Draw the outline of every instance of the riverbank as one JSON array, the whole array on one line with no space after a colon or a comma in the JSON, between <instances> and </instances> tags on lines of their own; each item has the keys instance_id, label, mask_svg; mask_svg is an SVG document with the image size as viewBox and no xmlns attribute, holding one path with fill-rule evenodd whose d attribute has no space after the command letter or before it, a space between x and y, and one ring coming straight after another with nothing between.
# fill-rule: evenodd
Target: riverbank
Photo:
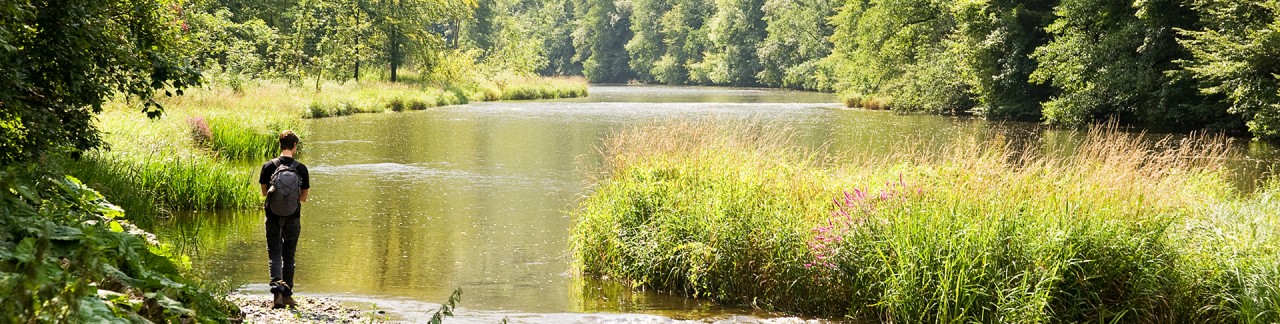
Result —
<instances>
[{"instance_id":1,"label":"riverbank","mask_svg":"<svg viewBox=\"0 0 1280 324\"><path fill-rule=\"evenodd\" d=\"M150 119L121 102L113 102L98 116L97 123L109 148L87 152L78 160L66 159L57 161L59 167L83 181L123 208L134 222L145 228L150 228L156 219L180 210L203 210L252 207L260 202L258 190L253 184L257 164L278 154L276 134L283 130L293 130L302 136L305 156L306 131L303 118L321 118L363 113L395 112L478 101L576 97L587 95L585 80L578 78L507 77L496 81L474 82L464 86L439 87L376 81L320 84L319 88L292 86L285 82L266 80L249 81L237 88L218 86L187 90L183 95L158 99L166 110L162 118Z\"/></svg>"},{"instance_id":2,"label":"riverbank","mask_svg":"<svg viewBox=\"0 0 1280 324\"><path fill-rule=\"evenodd\" d=\"M272 309L273 300L271 296L257 295L231 294L226 298L232 303L238 306L242 313L242 317L230 319L234 322L251 323L379 323L386 322L387 318L384 312L376 310L360 310L347 307L335 300L326 298L315 298L300 296L294 296L297 303L296 308L282 309Z\"/></svg>"},{"instance_id":3,"label":"riverbank","mask_svg":"<svg viewBox=\"0 0 1280 324\"><path fill-rule=\"evenodd\" d=\"M975 137L948 146L941 154L927 154L926 144L906 146L891 154L855 156L838 164L820 152L789 147L786 131L759 127L716 128L694 123L637 128L609 137L602 148L605 165L598 188L575 210L571 251L580 274L622 281L638 287L713 299L721 303L807 314L893 322L973 321L980 322L1275 322L1280 295L1275 289L1280 271L1280 214L1280 182L1273 180L1257 192L1238 193L1224 177L1222 164L1229 156L1221 139L1205 138L1149 143L1119 132L1096 128L1075 144L1047 150L1015 150L997 136L986 139Z\"/></svg>"}]
</instances>

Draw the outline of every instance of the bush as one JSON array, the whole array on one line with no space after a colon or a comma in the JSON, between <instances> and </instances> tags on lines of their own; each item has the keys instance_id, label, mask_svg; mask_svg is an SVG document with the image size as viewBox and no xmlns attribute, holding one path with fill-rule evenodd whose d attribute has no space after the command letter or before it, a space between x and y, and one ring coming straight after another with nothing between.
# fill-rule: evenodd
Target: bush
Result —
<instances>
[{"instance_id":1,"label":"bush","mask_svg":"<svg viewBox=\"0 0 1280 324\"><path fill-rule=\"evenodd\" d=\"M122 211L73 178L35 173L34 167L0 170L0 239L0 294L6 297L0 301L0 317L9 322L102 322L111 319L135 322L182 322L186 321L221 322L239 314L239 309L180 273L188 263L165 246L156 243L153 236L121 220Z\"/></svg>"}]
</instances>

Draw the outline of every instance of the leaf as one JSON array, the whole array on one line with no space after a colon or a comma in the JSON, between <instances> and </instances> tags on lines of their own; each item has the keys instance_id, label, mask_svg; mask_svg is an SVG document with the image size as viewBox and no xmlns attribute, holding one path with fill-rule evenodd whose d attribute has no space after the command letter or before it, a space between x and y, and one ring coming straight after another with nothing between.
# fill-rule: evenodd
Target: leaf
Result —
<instances>
[{"instance_id":1,"label":"leaf","mask_svg":"<svg viewBox=\"0 0 1280 324\"><path fill-rule=\"evenodd\" d=\"M0 260L8 260L14 257L13 251L12 253L13 248L9 242L0 242Z\"/></svg>"},{"instance_id":2,"label":"leaf","mask_svg":"<svg viewBox=\"0 0 1280 324\"><path fill-rule=\"evenodd\" d=\"M84 237L84 232L77 228L66 226L55 226L49 236L49 239L56 241L77 241Z\"/></svg>"},{"instance_id":3,"label":"leaf","mask_svg":"<svg viewBox=\"0 0 1280 324\"><path fill-rule=\"evenodd\" d=\"M109 224L110 230L113 232L120 233L124 232L124 228L116 221L110 221Z\"/></svg>"},{"instance_id":4,"label":"leaf","mask_svg":"<svg viewBox=\"0 0 1280 324\"><path fill-rule=\"evenodd\" d=\"M22 240L14 251L14 258L20 263L31 263L35 258L36 246L35 248L36 239L29 237Z\"/></svg>"},{"instance_id":5,"label":"leaf","mask_svg":"<svg viewBox=\"0 0 1280 324\"><path fill-rule=\"evenodd\" d=\"M107 203L105 202L100 205L101 207L100 211L103 217L110 219L122 218L125 214L124 210L120 207L113 204ZM119 226L118 224L115 226Z\"/></svg>"}]
</instances>

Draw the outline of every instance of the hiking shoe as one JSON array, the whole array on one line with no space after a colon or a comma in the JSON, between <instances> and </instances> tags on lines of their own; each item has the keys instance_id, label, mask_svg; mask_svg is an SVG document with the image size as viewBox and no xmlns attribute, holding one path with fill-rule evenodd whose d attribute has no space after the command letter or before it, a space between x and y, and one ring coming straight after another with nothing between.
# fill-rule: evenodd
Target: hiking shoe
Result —
<instances>
[{"instance_id":1,"label":"hiking shoe","mask_svg":"<svg viewBox=\"0 0 1280 324\"><path fill-rule=\"evenodd\" d=\"M272 309L282 309L286 307L284 298L286 297L277 292L273 292L274 297Z\"/></svg>"},{"instance_id":2,"label":"hiking shoe","mask_svg":"<svg viewBox=\"0 0 1280 324\"><path fill-rule=\"evenodd\" d=\"M284 307L291 308L296 308L297 306L296 302L292 296L290 295L286 295L282 294L282 300Z\"/></svg>"},{"instance_id":3,"label":"hiking shoe","mask_svg":"<svg viewBox=\"0 0 1280 324\"><path fill-rule=\"evenodd\" d=\"M273 295L273 304L272 309L281 309L285 307L283 296L281 288L277 282L270 283L271 288L270 289Z\"/></svg>"}]
</instances>

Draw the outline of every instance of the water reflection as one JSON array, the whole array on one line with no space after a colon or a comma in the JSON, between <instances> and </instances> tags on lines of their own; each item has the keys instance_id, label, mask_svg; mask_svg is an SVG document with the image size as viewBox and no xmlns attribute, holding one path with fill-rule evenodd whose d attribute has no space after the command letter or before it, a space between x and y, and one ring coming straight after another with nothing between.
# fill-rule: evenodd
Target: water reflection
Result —
<instances>
[{"instance_id":1,"label":"water reflection","mask_svg":"<svg viewBox=\"0 0 1280 324\"><path fill-rule=\"evenodd\" d=\"M407 113L369 114L309 121L304 161L313 176L311 201L304 205L298 257L298 291L308 294L432 302L445 301L456 286L465 289L463 307L475 310L536 313L595 312L651 313L681 319L711 318L752 312L669 295L633 291L628 287L568 276L567 234L572 221L565 214L589 189L586 174L579 169L595 163L592 154L601 137L620 127L680 118L712 118L725 122L752 121L785 125L797 131L797 144L815 147L825 144L839 155L892 153L923 141L939 147L960 136L998 137L1013 147L1027 147L1048 154L1067 154L1081 137L1075 132L1022 123L994 123L976 119L914 115L841 109L829 94L749 89L718 89L667 87L593 87L589 98L554 101L482 103ZM260 210L183 215L161 232L192 254L196 266L233 281L257 284L266 282L266 255ZM1238 145L1257 167L1236 169L1243 179L1255 179L1278 154L1273 146L1242 141Z\"/></svg>"}]
</instances>

